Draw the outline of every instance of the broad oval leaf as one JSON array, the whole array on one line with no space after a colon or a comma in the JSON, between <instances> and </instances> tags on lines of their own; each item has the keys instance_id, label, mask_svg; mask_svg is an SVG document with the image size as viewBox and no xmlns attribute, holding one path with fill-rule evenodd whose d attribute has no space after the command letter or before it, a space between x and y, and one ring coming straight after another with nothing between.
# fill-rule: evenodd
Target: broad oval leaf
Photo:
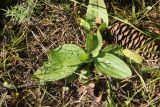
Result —
<instances>
[{"instance_id":1,"label":"broad oval leaf","mask_svg":"<svg viewBox=\"0 0 160 107\"><path fill-rule=\"evenodd\" d=\"M95 66L97 71L102 72L102 73L115 78L123 79L131 76L132 74L132 73L130 69L125 62L120 59L114 55L109 53L102 53L104 54L100 54L99 57L97 57L94 61Z\"/></svg>"},{"instance_id":2,"label":"broad oval leaf","mask_svg":"<svg viewBox=\"0 0 160 107\"><path fill-rule=\"evenodd\" d=\"M77 46L73 44L66 44L62 46L55 49L51 50L48 54L49 61L51 61L58 65L67 66L71 66L80 64L86 61L89 57L89 56L82 48Z\"/></svg>"},{"instance_id":3,"label":"broad oval leaf","mask_svg":"<svg viewBox=\"0 0 160 107\"><path fill-rule=\"evenodd\" d=\"M128 49L124 49L123 51L122 49L122 52L125 56L129 58L133 61L137 63L141 64L143 60L141 56L139 54Z\"/></svg>"},{"instance_id":4,"label":"broad oval leaf","mask_svg":"<svg viewBox=\"0 0 160 107\"><path fill-rule=\"evenodd\" d=\"M45 64L34 73L34 77L38 78L41 83L43 82L52 81L56 81L67 77L74 73L78 66L59 66L54 64L53 62L47 61Z\"/></svg>"},{"instance_id":5,"label":"broad oval leaf","mask_svg":"<svg viewBox=\"0 0 160 107\"><path fill-rule=\"evenodd\" d=\"M87 10L86 17L88 20L92 20L92 21L96 19L97 18L102 18L103 20L106 24L107 27L108 25L108 13L105 5L104 0L90 0L89 3Z\"/></svg>"}]
</instances>

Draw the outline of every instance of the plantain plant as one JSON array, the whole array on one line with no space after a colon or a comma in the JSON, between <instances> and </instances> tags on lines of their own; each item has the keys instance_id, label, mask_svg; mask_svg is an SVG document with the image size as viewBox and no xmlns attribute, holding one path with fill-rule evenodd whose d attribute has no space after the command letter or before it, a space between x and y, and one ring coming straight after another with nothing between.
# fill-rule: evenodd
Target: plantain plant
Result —
<instances>
[{"instance_id":1,"label":"plantain plant","mask_svg":"<svg viewBox=\"0 0 160 107\"><path fill-rule=\"evenodd\" d=\"M103 41L101 33L104 29L105 30L108 25L108 15L103 0L90 0L88 8L85 19L81 19L81 26L83 26L86 30L86 36L87 34L86 43L86 47L87 48L83 49L80 47L73 44L64 44L64 45L57 48L49 51L48 54L48 61L44 62L43 66L38 69L35 73L34 76L38 78L39 78L40 82L52 81L56 81L67 77L71 75L77 71L80 67L82 64L93 63L97 72L101 72L102 74L116 78L123 79L131 76L132 74L131 70L125 62L115 55L114 51L115 49L112 45L102 48L103 44ZM95 28L94 24L94 20L101 18L102 18L104 22L100 26ZM124 50L124 54L129 57L130 53L134 56L129 50ZM94 31L91 30L94 29ZM139 62L142 60L138 61Z\"/></svg>"}]
</instances>

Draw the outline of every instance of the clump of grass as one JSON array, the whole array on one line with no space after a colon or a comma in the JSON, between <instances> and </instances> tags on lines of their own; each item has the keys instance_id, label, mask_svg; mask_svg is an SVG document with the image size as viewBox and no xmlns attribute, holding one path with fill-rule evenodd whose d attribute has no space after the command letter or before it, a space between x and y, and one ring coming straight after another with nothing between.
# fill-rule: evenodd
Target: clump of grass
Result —
<instances>
[{"instance_id":1,"label":"clump of grass","mask_svg":"<svg viewBox=\"0 0 160 107\"><path fill-rule=\"evenodd\" d=\"M10 8L12 9L4 10L7 12L5 13L6 17L11 17L11 20L19 24L29 20L31 16L33 13L33 11L36 6L37 0L36 1L32 0L27 0L26 2L20 5L17 5L13 7Z\"/></svg>"}]
</instances>

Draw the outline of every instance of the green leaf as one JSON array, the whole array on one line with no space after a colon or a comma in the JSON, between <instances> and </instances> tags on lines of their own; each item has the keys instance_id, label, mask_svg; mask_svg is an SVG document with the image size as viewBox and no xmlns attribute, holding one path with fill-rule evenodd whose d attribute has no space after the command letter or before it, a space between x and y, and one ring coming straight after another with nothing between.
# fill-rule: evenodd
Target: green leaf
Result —
<instances>
[{"instance_id":1,"label":"green leaf","mask_svg":"<svg viewBox=\"0 0 160 107\"><path fill-rule=\"evenodd\" d=\"M100 49L101 50L103 43L102 42L102 38L101 34L99 30L97 30L96 41L95 39L95 44L93 44L94 48L91 52L91 54L94 56L92 57L96 57L99 53Z\"/></svg>"},{"instance_id":2,"label":"green leaf","mask_svg":"<svg viewBox=\"0 0 160 107\"><path fill-rule=\"evenodd\" d=\"M123 79L131 76L132 74L130 69L125 62L124 62L120 59L114 55L109 53L102 53L104 54L100 54L99 57L97 57L94 61L95 66L97 71L102 72L102 73L115 78Z\"/></svg>"},{"instance_id":3,"label":"green leaf","mask_svg":"<svg viewBox=\"0 0 160 107\"><path fill-rule=\"evenodd\" d=\"M59 66L54 64L53 62L47 61L42 67L37 70L34 74L35 77L38 78L41 83L43 82L50 81L54 81L62 79L67 77L74 73L78 66Z\"/></svg>"},{"instance_id":4,"label":"green leaf","mask_svg":"<svg viewBox=\"0 0 160 107\"><path fill-rule=\"evenodd\" d=\"M87 10L86 17L88 20L92 20L92 21L96 19L97 18L102 18L103 20L106 24L108 27L108 13L105 5L104 0L90 0L89 3Z\"/></svg>"},{"instance_id":5,"label":"green leaf","mask_svg":"<svg viewBox=\"0 0 160 107\"><path fill-rule=\"evenodd\" d=\"M96 42L96 36L93 34L89 33L87 34L86 43L86 49L89 53L90 52L94 49L94 45L95 43L93 42Z\"/></svg>"},{"instance_id":6,"label":"green leaf","mask_svg":"<svg viewBox=\"0 0 160 107\"><path fill-rule=\"evenodd\" d=\"M125 56L129 58L133 61L137 63L141 64L143 60L141 56L137 53L127 49L123 49L125 50L122 50L122 52Z\"/></svg>"},{"instance_id":7,"label":"green leaf","mask_svg":"<svg viewBox=\"0 0 160 107\"><path fill-rule=\"evenodd\" d=\"M80 24L82 26L89 31L91 28L89 23L83 19L81 17Z\"/></svg>"},{"instance_id":8,"label":"green leaf","mask_svg":"<svg viewBox=\"0 0 160 107\"><path fill-rule=\"evenodd\" d=\"M115 44L112 44L107 46L100 52L103 53L111 53L119 57L123 57L124 56L122 52L122 47L119 47L119 46Z\"/></svg>"},{"instance_id":9,"label":"green leaf","mask_svg":"<svg viewBox=\"0 0 160 107\"><path fill-rule=\"evenodd\" d=\"M102 32L102 31L106 31L106 23L102 23L99 27L99 31Z\"/></svg>"},{"instance_id":10,"label":"green leaf","mask_svg":"<svg viewBox=\"0 0 160 107\"><path fill-rule=\"evenodd\" d=\"M83 49L73 44L66 44L61 47L59 47L50 51L48 54L49 61L51 61L55 63L56 65L69 66L78 65L86 61L89 57L88 53L87 55L86 53Z\"/></svg>"},{"instance_id":11,"label":"green leaf","mask_svg":"<svg viewBox=\"0 0 160 107\"><path fill-rule=\"evenodd\" d=\"M98 29L96 35L90 35L92 34L87 35L86 46L87 51L91 53L93 57L96 57L98 55L101 48L103 44L102 43L102 38L101 34L99 30Z\"/></svg>"},{"instance_id":12,"label":"green leaf","mask_svg":"<svg viewBox=\"0 0 160 107\"><path fill-rule=\"evenodd\" d=\"M111 45L108 45L102 49L102 52L106 53L107 52L115 52L119 50L120 50L120 46L119 48L118 46L114 44L109 44Z\"/></svg>"},{"instance_id":13,"label":"green leaf","mask_svg":"<svg viewBox=\"0 0 160 107\"><path fill-rule=\"evenodd\" d=\"M69 76L74 73L74 72L78 67L78 65L86 61L89 57L89 55L85 53L85 51L81 48L75 45L71 44L66 44L61 47L54 49L48 53L48 57L49 61L45 62L43 66L36 71L34 75L36 77L41 81L39 82L54 81L65 78Z\"/></svg>"}]
</instances>

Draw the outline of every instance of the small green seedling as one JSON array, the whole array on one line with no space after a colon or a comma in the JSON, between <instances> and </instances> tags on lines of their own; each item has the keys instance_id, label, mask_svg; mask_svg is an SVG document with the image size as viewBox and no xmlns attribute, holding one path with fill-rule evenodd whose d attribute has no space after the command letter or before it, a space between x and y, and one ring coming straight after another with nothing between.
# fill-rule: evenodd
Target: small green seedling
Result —
<instances>
[{"instance_id":1,"label":"small green seedling","mask_svg":"<svg viewBox=\"0 0 160 107\"><path fill-rule=\"evenodd\" d=\"M105 9L103 0L90 0L90 4L89 4L87 12L86 19L81 19L81 26L83 26L86 30L87 34L86 43L86 48L84 49L73 44L66 44L50 51L48 54L48 61L44 63L44 65L36 71L34 75L35 77L39 78L40 82L52 81L56 81L67 77L71 75L77 71L82 64L93 63L97 72L101 72L102 74L116 78L123 79L131 76L133 74L132 73L130 69L125 62L115 55L115 48L112 48L112 46L107 46L102 49L103 43L103 41L101 33L104 29L105 30L108 25L108 17L107 12ZM93 18L94 19L98 18L102 18L104 22L98 27L94 26L94 24L87 21ZM127 57L131 57L132 53L128 50L124 50L123 52ZM136 60L134 61L139 63L142 61L140 60ZM105 12L105 16L100 12ZM94 28L94 31L90 30ZM91 16L93 17L88 17ZM138 56L133 56L136 57Z\"/></svg>"},{"instance_id":2,"label":"small green seedling","mask_svg":"<svg viewBox=\"0 0 160 107\"><path fill-rule=\"evenodd\" d=\"M49 61L45 62L43 66L36 71L34 75L38 78L39 78L41 82L50 81L54 81L65 78L69 76L75 72L82 64L87 63L94 63L96 70L97 71L101 72L106 75L109 76L122 79L125 78L130 77L132 74L130 69L125 62L124 62L119 58L113 54L108 51L100 51L102 47L102 38L99 30L98 29L96 33L92 35L87 35L91 37L89 37L87 38L86 49L87 52L81 48L73 44L66 44L58 48L52 50L48 53L48 57Z\"/></svg>"}]
</instances>

